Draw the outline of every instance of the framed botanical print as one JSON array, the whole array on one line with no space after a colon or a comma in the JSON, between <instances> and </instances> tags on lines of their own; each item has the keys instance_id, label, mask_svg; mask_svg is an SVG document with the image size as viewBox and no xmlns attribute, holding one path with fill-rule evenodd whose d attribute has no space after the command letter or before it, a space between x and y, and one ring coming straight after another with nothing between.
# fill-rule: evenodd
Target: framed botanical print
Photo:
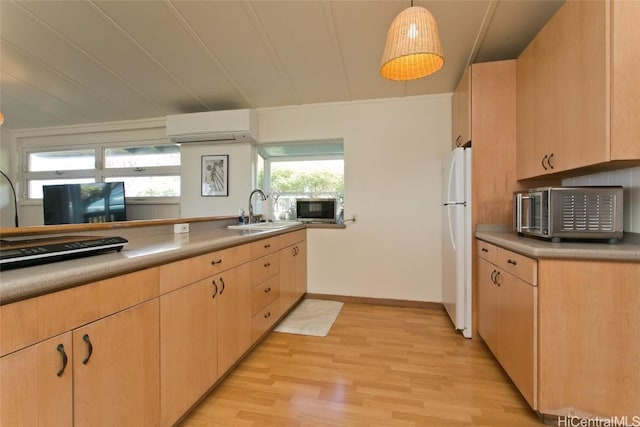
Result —
<instances>
[{"instance_id":1,"label":"framed botanical print","mask_svg":"<svg viewBox=\"0 0 640 427\"><path fill-rule=\"evenodd\" d=\"M202 155L201 174L201 196L205 197L210 196L228 196L228 167L229 155Z\"/></svg>"}]
</instances>

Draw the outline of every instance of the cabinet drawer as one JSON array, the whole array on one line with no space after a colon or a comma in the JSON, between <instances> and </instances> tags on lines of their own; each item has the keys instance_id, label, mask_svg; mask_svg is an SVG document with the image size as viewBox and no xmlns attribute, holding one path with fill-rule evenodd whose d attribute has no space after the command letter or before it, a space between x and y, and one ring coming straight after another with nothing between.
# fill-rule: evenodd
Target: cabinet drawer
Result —
<instances>
[{"instance_id":1,"label":"cabinet drawer","mask_svg":"<svg viewBox=\"0 0 640 427\"><path fill-rule=\"evenodd\" d=\"M258 339L270 328L271 328L278 319L280 315L280 299L277 298L262 310L252 317L252 341L254 342Z\"/></svg>"},{"instance_id":2,"label":"cabinet drawer","mask_svg":"<svg viewBox=\"0 0 640 427\"><path fill-rule=\"evenodd\" d=\"M279 273L279 253L275 253L257 259L251 262L251 282L254 287L269 278Z\"/></svg>"},{"instance_id":3,"label":"cabinet drawer","mask_svg":"<svg viewBox=\"0 0 640 427\"><path fill-rule=\"evenodd\" d=\"M506 271L526 282L535 286L537 285L537 261L527 257L501 248L497 248L497 259L498 257L497 265Z\"/></svg>"},{"instance_id":4,"label":"cabinet drawer","mask_svg":"<svg viewBox=\"0 0 640 427\"><path fill-rule=\"evenodd\" d=\"M256 314L263 309L273 301L280 295L280 276L274 276L253 288L251 297L252 315Z\"/></svg>"},{"instance_id":5,"label":"cabinet drawer","mask_svg":"<svg viewBox=\"0 0 640 427\"><path fill-rule=\"evenodd\" d=\"M484 259L494 264L498 263L497 262L497 247L492 244L486 242L481 240L476 239L476 252L479 257Z\"/></svg>"},{"instance_id":6,"label":"cabinet drawer","mask_svg":"<svg viewBox=\"0 0 640 427\"><path fill-rule=\"evenodd\" d=\"M300 230L296 231L280 235L280 247L283 248L290 246L306 239L306 230Z\"/></svg>"},{"instance_id":7,"label":"cabinet drawer","mask_svg":"<svg viewBox=\"0 0 640 427\"><path fill-rule=\"evenodd\" d=\"M160 267L160 293L163 294L227 270L250 260L251 249L249 244L246 244L225 249L167 264Z\"/></svg>"},{"instance_id":8,"label":"cabinet drawer","mask_svg":"<svg viewBox=\"0 0 640 427\"><path fill-rule=\"evenodd\" d=\"M254 242L250 244L251 250L251 258L253 259L258 258L271 253L275 252L280 249L279 240L279 236L275 236L273 237L264 239Z\"/></svg>"}]
</instances>

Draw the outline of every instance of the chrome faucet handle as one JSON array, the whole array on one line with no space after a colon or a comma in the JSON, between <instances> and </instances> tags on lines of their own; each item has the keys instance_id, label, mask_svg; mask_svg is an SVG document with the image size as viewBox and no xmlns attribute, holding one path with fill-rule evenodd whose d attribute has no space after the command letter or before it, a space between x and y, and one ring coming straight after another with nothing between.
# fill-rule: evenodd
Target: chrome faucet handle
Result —
<instances>
[{"instance_id":1,"label":"chrome faucet handle","mask_svg":"<svg viewBox=\"0 0 640 427\"><path fill-rule=\"evenodd\" d=\"M263 201L267 199L267 196L262 189L254 189L250 194L248 203L249 211L248 220L248 224L252 224L254 215L253 213L253 209L252 200L253 196L255 193L259 193Z\"/></svg>"}]
</instances>

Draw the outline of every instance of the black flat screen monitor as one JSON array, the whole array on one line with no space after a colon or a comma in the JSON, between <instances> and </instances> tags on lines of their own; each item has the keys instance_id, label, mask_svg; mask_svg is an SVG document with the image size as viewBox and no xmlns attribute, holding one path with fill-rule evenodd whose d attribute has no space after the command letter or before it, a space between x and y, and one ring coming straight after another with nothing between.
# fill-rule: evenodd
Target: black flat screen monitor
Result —
<instances>
[{"instance_id":1,"label":"black flat screen monitor","mask_svg":"<svg viewBox=\"0 0 640 427\"><path fill-rule=\"evenodd\" d=\"M44 225L91 223L126 221L126 211L124 182L100 182L98 183L50 185L43 186L43 199Z\"/></svg>"}]
</instances>

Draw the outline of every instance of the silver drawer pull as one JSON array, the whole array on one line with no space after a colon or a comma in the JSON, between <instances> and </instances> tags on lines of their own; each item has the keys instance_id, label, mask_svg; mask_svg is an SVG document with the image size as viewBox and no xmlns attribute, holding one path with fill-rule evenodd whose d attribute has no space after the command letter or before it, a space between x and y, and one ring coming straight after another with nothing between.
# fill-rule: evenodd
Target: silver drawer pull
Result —
<instances>
[{"instance_id":1,"label":"silver drawer pull","mask_svg":"<svg viewBox=\"0 0 640 427\"><path fill-rule=\"evenodd\" d=\"M269 293L271 290L271 288L269 287L264 290L265 293Z\"/></svg>"},{"instance_id":2,"label":"silver drawer pull","mask_svg":"<svg viewBox=\"0 0 640 427\"><path fill-rule=\"evenodd\" d=\"M270 314L272 313L269 312L265 313L263 317L266 319L270 317L272 315Z\"/></svg>"}]
</instances>

